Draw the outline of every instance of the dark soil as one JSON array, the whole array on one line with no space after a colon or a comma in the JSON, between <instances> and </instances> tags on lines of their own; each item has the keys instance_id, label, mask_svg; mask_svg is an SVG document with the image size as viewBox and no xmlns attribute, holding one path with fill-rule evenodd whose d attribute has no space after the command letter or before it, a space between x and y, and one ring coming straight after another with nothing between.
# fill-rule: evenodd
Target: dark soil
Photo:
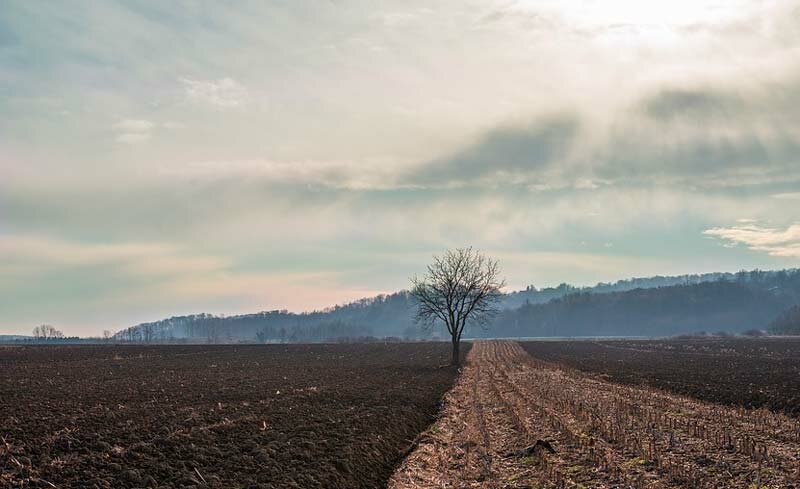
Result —
<instances>
[{"instance_id":1,"label":"dark soil","mask_svg":"<svg viewBox=\"0 0 800 489\"><path fill-rule=\"evenodd\" d=\"M90 346L0 347L0 487L82 488L173 487L257 488L372 488L384 485L416 435L435 419L441 395L453 385L455 371L440 367L448 362L449 344L407 344L227 346Z\"/></svg>"},{"instance_id":2,"label":"dark soil","mask_svg":"<svg viewBox=\"0 0 800 489\"><path fill-rule=\"evenodd\" d=\"M580 370L597 374L606 379L623 384L647 385L706 401L752 408L762 407L800 417L800 339L739 339L705 339L591 342L587 341L547 341L522 343L523 347L533 356L543 360L561 363Z\"/></svg>"}]
</instances>

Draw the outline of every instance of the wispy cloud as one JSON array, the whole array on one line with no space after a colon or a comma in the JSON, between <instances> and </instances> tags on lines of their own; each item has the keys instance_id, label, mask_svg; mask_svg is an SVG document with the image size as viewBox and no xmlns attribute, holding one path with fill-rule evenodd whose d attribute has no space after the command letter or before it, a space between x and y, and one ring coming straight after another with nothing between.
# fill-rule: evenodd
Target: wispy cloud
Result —
<instances>
[{"instance_id":1,"label":"wispy cloud","mask_svg":"<svg viewBox=\"0 0 800 489\"><path fill-rule=\"evenodd\" d=\"M114 124L113 128L121 132L126 132L139 133L148 132L156 125L152 122L147 120L129 119L123 119Z\"/></svg>"},{"instance_id":2,"label":"wispy cloud","mask_svg":"<svg viewBox=\"0 0 800 489\"><path fill-rule=\"evenodd\" d=\"M549 167L557 163L564 161L573 147L580 128L578 119L570 115L559 115L535 121L529 124L511 125L497 128L480 137L476 142L443 158L434 160L422 168L417 168L412 176L407 178L411 182L425 186L442 187L487 182L511 183L534 184L536 177Z\"/></svg>"},{"instance_id":3,"label":"wispy cloud","mask_svg":"<svg viewBox=\"0 0 800 489\"><path fill-rule=\"evenodd\" d=\"M233 261L223 256L199 253L189 247L163 242L131 242L91 243L66 240L41 234L29 235L0 236L0 308L9 322L18 317L33 318L32 322L48 321L65 326L70 333L86 334L85 321L101 322L104 327L122 328L136 321L157 319L166 315L203 311L229 313L261 310L269 305L298 311L322 307L388 291L343 284L337 271L293 271L277 274L259 270L237 270ZM108 319L105 309L110 307L123 308L138 319L120 322L119 318Z\"/></svg>"},{"instance_id":4,"label":"wispy cloud","mask_svg":"<svg viewBox=\"0 0 800 489\"><path fill-rule=\"evenodd\" d=\"M50 269L54 267L74 267L117 266L133 275L148 275L155 276L179 273L196 273L222 270L229 265L228 261L217 257L205 255L191 255L179 246L164 243L152 242L96 243L85 243L65 240L44 235L11 235L0 237L0 254L4 259L0 265L13 263L13 269L22 269L21 264L29 272Z\"/></svg>"},{"instance_id":5,"label":"wispy cloud","mask_svg":"<svg viewBox=\"0 0 800 489\"><path fill-rule=\"evenodd\" d=\"M519 185L536 191L561 189L592 190L601 185L689 185L696 188L735 187L745 185L773 185L796 179L795 156L800 150L800 126L791 116L794 105L786 101L800 98L800 91L788 88L789 82L782 82L766 93L760 90L741 90L737 92L709 85L687 88L664 87L653 94L643 94L622 109L626 116L605 125L578 111L536 117L526 122L502 123L474 135L452 149L423 161L410 164L398 158L381 160L376 158L342 160L308 159L302 160L256 159L193 163L176 168L175 172L222 178L246 175L270 181L373 190L408 188L445 189L464 187L494 188L505 185ZM238 95L225 94L215 81L193 82L198 92L191 96L213 106L235 107L242 103ZM783 193L775 198L791 198L792 193Z\"/></svg>"},{"instance_id":6,"label":"wispy cloud","mask_svg":"<svg viewBox=\"0 0 800 489\"><path fill-rule=\"evenodd\" d=\"M112 127L116 133L115 141L127 144L134 144L144 142L151 138L151 130L155 127L155 123L147 120L135 119L123 119L114 124Z\"/></svg>"},{"instance_id":7,"label":"wispy cloud","mask_svg":"<svg viewBox=\"0 0 800 489\"><path fill-rule=\"evenodd\" d=\"M706 230L704 234L722 239L729 245L740 244L745 246L754 251L763 252L775 257L800 257L800 224L793 224L784 229L780 228L770 228L748 223L739 226L714 228Z\"/></svg>"},{"instance_id":8,"label":"wispy cloud","mask_svg":"<svg viewBox=\"0 0 800 489\"><path fill-rule=\"evenodd\" d=\"M785 200L800 200L800 192L786 192L782 193L777 193L772 195L771 197L776 199Z\"/></svg>"},{"instance_id":9,"label":"wispy cloud","mask_svg":"<svg viewBox=\"0 0 800 489\"><path fill-rule=\"evenodd\" d=\"M190 100L195 102L212 106L222 109L228 109L240 107L244 104L248 96L248 92L245 86L232 78L226 77L221 79L211 80L200 80L185 78L180 79L184 86L186 97Z\"/></svg>"},{"instance_id":10,"label":"wispy cloud","mask_svg":"<svg viewBox=\"0 0 800 489\"><path fill-rule=\"evenodd\" d=\"M149 120L139 119L123 119L112 125L112 129L116 132L115 141L121 143L132 144L141 143L149 140L157 129L175 130L186 128L185 124L173 121L158 123Z\"/></svg>"},{"instance_id":11,"label":"wispy cloud","mask_svg":"<svg viewBox=\"0 0 800 489\"><path fill-rule=\"evenodd\" d=\"M243 160L210 160L189 162L180 167L159 169L159 174L171 178L179 178L207 182L247 180L258 181L265 184L286 184L335 189L364 190L390 190L408 188L412 186L402 181L394 161L387 159L374 159L341 161L337 160L293 160L245 159Z\"/></svg>"},{"instance_id":12,"label":"wispy cloud","mask_svg":"<svg viewBox=\"0 0 800 489\"><path fill-rule=\"evenodd\" d=\"M711 89L697 89L665 88L654 95L643 99L641 109L645 114L655 119L670 122L685 120L692 122L700 122L727 117L734 113L740 115L747 107L743 100L734 94L723 91Z\"/></svg>"},{"instance_id":13,"label":"wispy cloud","mask_svg":"<svg viewBox=\"0 0 800 489\"><path fill-rule=\"evenodd\" d=\"M141 143L147 141L151 138L151 134L148 132L134 133L123 133L119 134L115 137L115 141L120 143L131 144Z\"/></svg>"}]
</instances>

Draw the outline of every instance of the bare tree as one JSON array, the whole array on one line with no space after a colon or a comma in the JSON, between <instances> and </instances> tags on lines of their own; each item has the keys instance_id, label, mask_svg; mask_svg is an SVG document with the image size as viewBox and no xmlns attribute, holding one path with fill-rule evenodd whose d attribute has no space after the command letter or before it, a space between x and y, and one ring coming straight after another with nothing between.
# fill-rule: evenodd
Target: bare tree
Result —
<instances>
[{"instance_id":1,"label":"bare tree","mask_svg":"<svg viewBox=\"0 0 800 489\"><path fill-rule=\"evenodd\" d=\"M143 341L146 343L150 343L152 340L154 336L154 330L153 325L148 323L149 324L145 324L140 328L142 329Z\"/></svg>"},{"instance_id":2,"label":"bare tree","mask_svg":"<svg viewBox=\"0 0 800 489\"><path fill-rule=\"evenodd\" d=\"M112 336L112 335L111 331L107 330L103 330L102 335L102 337L105 342L109 342Z\"/></svg>"},{"instance_id":3,"label":"bare tree","mask_svg":"<svg viewBox=\"0 0 800 489\"><path fill-rule=\"evenodd\" d=\"M208 343L212 343L216 344L219 343L219 339L221 331L222 318L210 317L205 322L206 327L207 339Z\"/></svg>"},{"instance_id":4,"label":"bare tree","mask_svg":"<svg viewBox=\"0 0 800 489\"><path fill-rule=\"evenodd\" d=\"M427 327L431 327L440 321L445 324L452 341L452 365L458 366L460 362L459 353L460 340L466 324L486 326L498 311L498 303L502 296L501 288L505 286L504 280L499 277L500 271L498 262L471 248L461 248L446 251L442 257L435 256L432 264L427 267L427 272L423 278L413 277L411 294L417 304L416 321Z\"/></svg>"},{"instance_id":5,"label":"bare tree","mask_svg":"<svg viewBox=\"0 0 800 489\"><path fill-rule=\"evenodd\" d=\"M59 338L63 338L64 334L58 330L54 326L44 324L34 327L33 332L33 336L38 340L45 340Z\"/></svg>"}]
</instances>

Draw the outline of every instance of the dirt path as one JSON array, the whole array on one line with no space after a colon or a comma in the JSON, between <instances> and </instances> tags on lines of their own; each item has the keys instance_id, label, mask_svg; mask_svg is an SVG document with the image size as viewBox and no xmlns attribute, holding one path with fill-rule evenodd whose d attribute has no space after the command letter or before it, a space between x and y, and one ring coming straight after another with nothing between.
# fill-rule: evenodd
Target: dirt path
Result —
<instances>
[{"instance_id":1,"label":"dirt path","mask_svg":"<svg viewBox=\"0 0 800 489\"><path fill-rule=\"evenodd\" d=\"M530 487L645 488L691 487L702 488L800 488L800 425L797 420L765 411L751 411L703 403L651 389L628 387L601 381L587 375L531 358L516 342L477 342L470 352L459 382L446 396L443 417L420 437L418 447L404 462L389 482L389 489L426 488L519 488ZM512 453L534 444L539 440L548 441L555 453L540 448L529 454Z\"/></svg>"}]
</instances>

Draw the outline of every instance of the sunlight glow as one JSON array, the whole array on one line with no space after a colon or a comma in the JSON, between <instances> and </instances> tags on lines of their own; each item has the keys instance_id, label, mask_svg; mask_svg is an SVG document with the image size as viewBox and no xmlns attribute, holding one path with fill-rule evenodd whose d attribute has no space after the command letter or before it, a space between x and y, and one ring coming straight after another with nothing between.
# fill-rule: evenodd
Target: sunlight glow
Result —
<instances>
[{"instance_id":1,"label":"sunlight glow","mask_svg":"<svg viewBox=\"0 0 800 489\"><path fill-rule=\"evenodd\" d=\"M748 4L741 0L681 0L669 2L646 2L634 0L564 0L555 2L535 0L522 0L519 5L530 10L538 10L546 6L563 14L565 21L582 26L635 27L645 28L652 27L686 27L699 24L714 24L731 20L745 14Z\"/></svg>"}]
</instances>

